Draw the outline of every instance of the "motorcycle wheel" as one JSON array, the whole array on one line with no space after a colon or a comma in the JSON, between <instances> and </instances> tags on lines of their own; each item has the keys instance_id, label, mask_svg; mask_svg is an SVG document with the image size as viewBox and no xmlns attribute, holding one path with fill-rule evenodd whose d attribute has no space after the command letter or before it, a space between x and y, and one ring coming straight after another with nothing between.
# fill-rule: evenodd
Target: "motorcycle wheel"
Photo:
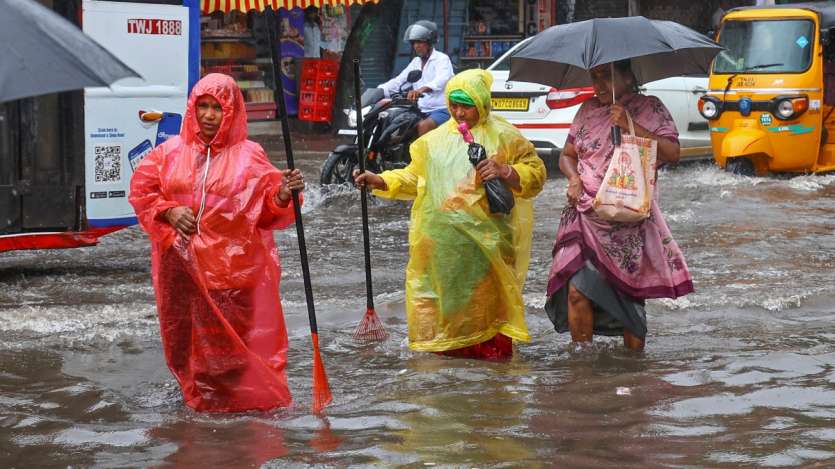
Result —
<instances>
[{"instance_id":1,"label":"motorcycle wheel","mask_svg":"<svg viewBox=\"0 0 835 469\"><path fill-rule=\"evenodd\" d=\"M753 163L749 158L732 158L727 161L725 169L726 171L736 175L749 176L755 176L755 169Z\"/></svg>"},{"instance_id":2,"label":"motorcycle wheel","mask_svg":"<svg viewBox=\"0 0 835 469\"><path fill-rule=\"evenodd\" d=\"M320 181L321 185L336 184L343 184L353 181L352 171L357 167L357 161L356 156L352 153L339 152L341 153L331 152L322 167Z\"/></svg>"}]
</instances>

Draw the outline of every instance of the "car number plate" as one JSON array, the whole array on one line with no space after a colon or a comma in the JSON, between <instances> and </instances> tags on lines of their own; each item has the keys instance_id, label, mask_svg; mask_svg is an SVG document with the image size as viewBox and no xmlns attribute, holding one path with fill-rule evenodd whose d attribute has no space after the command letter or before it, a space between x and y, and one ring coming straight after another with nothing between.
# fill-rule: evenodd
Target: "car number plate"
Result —
<instances>
[{"instance_id":1,"label":"car number plate","mask_svg":"<svg viewBox=\"0 0 835 469\"><path fill-rule=\"evenodd\" d=\"M529 98L491 98L492 106L494 110L523 111L527 111L529 107Z\"/></svg>"}]
</instances>

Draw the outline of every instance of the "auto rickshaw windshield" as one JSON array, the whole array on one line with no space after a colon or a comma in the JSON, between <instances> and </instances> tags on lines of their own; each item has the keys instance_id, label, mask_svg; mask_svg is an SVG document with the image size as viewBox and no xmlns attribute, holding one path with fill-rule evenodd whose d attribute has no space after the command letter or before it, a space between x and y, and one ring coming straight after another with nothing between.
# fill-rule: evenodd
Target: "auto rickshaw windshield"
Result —
<instances>
[{"instance_id":1,"label":"auto rickshaw windshield","mask_svg":"<svg viewBox=\"0 0 835 469\"><path fill-rule=\"evenodd\" d=\"M727 48L714 59L713 74L730 73L801 73L808 69L811 64L815 26L811 20L799 19L797 20L730 20L725 22L721 30L718 42Z\"/></svg>"}]
</instances>

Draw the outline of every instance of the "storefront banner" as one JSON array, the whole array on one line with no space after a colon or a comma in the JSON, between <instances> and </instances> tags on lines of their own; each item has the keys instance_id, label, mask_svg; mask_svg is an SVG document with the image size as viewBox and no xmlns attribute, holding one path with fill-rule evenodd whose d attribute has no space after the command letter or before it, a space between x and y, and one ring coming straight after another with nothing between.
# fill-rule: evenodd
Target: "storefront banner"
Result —
<instances>
[{"instance_id":1,"label":"storefront banner","mask_svg":"<svg viewBox=\"0 0 835 469\"><path fill-rule=\"evenodd\" d=\"M284 91L284 97L288 115L298 115L297 74L297 58L304 57L303 37L304 19L304 11L300 8L295 8L291 10L279 10L278 19L279 23L281 55L280 74Z\"/></svg>"},{"instance_id":2,"label":"storefront banner","mask_svg":"<svg viewBox=\"0 0 835 469\"><path fill-rule=\"evenodd\" d=\"M380 0L200 0L203 14L209 14L216 11L226 12L239 11L244 12L253 11L263 11L269 7L276 11L283 9L291 10L295 8L299 8L303 9L309 6L320 8L326 5L343 5L373 3L379 3Z\"/></svg>"}]
</instances>

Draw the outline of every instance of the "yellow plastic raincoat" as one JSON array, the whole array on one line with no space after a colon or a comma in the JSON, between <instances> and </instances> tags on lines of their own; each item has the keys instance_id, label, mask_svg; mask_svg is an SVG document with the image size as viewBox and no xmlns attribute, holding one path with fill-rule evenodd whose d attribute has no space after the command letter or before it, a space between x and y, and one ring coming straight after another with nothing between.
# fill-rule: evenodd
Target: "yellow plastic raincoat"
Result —
<instances>
[{"instance_id":1,"label":"yellow plastic raincoat","mask_svg":"<svg viewBox=\"0 0 835 469\"><path fill-rule=\"evenodd\" d=\"M513 192L517 200L510 215L490 213L484 189L468 159L467 146L457 128L458 123L453 119L415 141L410 148L411 162L406 168L380 173L387 185L386 191L375 190L374 194L382 197L414 201L409 232L410 256L406 276L406 298L410 349L437 352L462 348L488 341L498 333L523 341L530 340L525 320L522 293L529 263L533 220L532 198L541 191L546 175L545 167L531 143L503 118L490 114L490 91L492 76L483 70L467 70L453 77L446 86L447 103L452 90L463 90L475 101L480 120L471 130L476 142L483 145L488 155L499 162L512 165L520 177L521 189Z\"/></svg>"}]
</instances>

